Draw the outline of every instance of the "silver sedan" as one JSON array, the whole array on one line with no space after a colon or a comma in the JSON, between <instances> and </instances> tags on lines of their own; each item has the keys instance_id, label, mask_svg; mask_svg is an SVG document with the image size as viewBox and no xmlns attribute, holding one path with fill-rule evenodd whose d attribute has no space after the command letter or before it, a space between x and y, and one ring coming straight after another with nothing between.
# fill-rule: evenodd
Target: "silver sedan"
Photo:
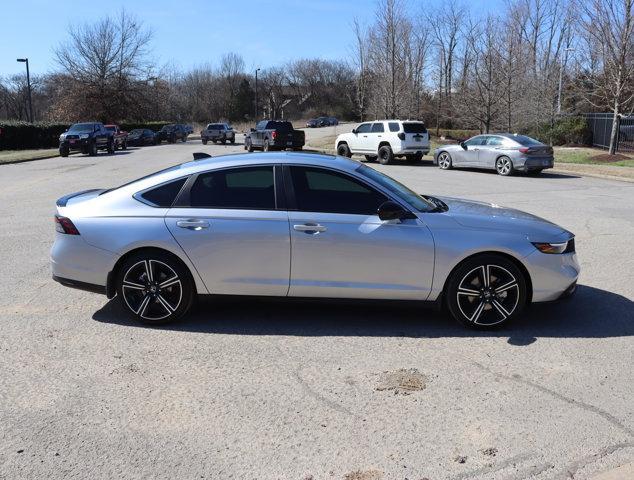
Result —
<instances>
[{"instance_id":1,"label":"silver sedan","mask_svg":"<svg viewBox=\"0 0 634 480\"><path fill-rule=\"evenodd\" d=\"M418 194L376 170L346 158L307 154L279 153L243 154L201 159L178 165L113 189L84 191L64 196L57 201L56 236L51 255L53 278L64 285L118 297L126 310L141 321L156 324L178 319L190 310L198 294L403 300L425 301L445 310L467 326L482 328L502 325L517 316L528 303L556 300L573 293L579 272L573 235L561 227L530 214L485 203Z\"/></svg>"},{"instance_id":2,"label":"silver sedan","mask_svg":"<svg viewBox=\"0 0 634 480\"><path fill-rule=\"evenodd\" d=\"M553 148L530 137L523 135L501 133L495 134L478 135L458 144L442 145L435 149L434 162L442 169L447 170L454 167L477 168L496 170L499 175L508 176L517 171L525 172L531 174L539 174L545 169L552 168L554 163Z\"/></svg>"}]
</instances>

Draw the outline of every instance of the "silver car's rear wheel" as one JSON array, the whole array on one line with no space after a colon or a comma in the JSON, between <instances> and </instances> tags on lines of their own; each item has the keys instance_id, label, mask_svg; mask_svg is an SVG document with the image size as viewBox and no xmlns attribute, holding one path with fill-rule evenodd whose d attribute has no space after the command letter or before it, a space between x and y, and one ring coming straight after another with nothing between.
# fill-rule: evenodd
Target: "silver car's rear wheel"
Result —
<instances>
[{"instance_id":1,"label":"silver car's rear wheel","mask_svg":"<svg viewBox=\"0 0 634 480\"><path fill-rule=\"evenodd\" d=\"M190 307L193 299L193 286L185 268L166 255L156 254L149 254L134 257L125 262L121 269L117 289L119 295L125 308L142 321L148 323L165 323L176 319L185 314Z\"/></svg>"},{"instance_id":2,"label":"silver car's rear wheel","mask_svg":"<svg viewBox=\"0 0 634 480\"><path fill-rule=\"evenodd\" d=\"M455 271L450 280L446 294L448 307L453 316L462 323L475 328L490 328L500 326L518 315L526 301L526 282L522 273L510 260L494 255L482 255L468 261Z\"/></svg>"},{"instance_id":3,"label":"silver car's rear wheel","mask_svg":"<svg viewBox=\"0 0 634 480\"><path fill-rule=\"evenodd\" d=\"M496 167L497 173L503 176L508 176L512 175L513 171L513 165L511 159L505 156L496 159Z\"/></svg>"},{"instance_id":4,"label":"silver car's rear wheel","mask_svg":"<svg viewBox=\"0 0 634 480\"><path fill-rule=\"evenodd\" d=\"M451 169L452 167L452 160L450 155L446 152L443 152L439 155L438 160L438 164L439 168L446 170Z\"/></svg>"}]
</instances>

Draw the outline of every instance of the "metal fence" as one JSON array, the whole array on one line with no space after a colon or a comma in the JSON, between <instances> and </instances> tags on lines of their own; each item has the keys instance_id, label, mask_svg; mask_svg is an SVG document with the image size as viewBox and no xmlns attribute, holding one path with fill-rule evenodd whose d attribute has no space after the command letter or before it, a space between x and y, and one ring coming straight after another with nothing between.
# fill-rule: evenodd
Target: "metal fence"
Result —
<instances>
[{"instance_id":1,"label":"metal fence","mask_svg":"<svg viewBox=\"0 0 634 480\"><path fill-rule=\"evenodd\" d=\"M613 122L613 113L590 113L585 115L589 127L592 133L592 145L598 147L605 148L609 148ZM617 119L618 124L617 127L619 133L617 143L616 150L620 152L634 152L634 116L622 116Z\"/></svg>"}]
</instances>

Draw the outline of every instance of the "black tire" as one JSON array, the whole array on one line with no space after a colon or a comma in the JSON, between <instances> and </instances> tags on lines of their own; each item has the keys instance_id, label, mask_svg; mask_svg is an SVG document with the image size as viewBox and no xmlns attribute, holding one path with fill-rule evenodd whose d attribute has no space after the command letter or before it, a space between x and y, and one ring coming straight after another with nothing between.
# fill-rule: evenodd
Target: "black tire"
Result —
<instances>
[{"instance_id":1,"label":"black tire","mask_svg":"<svg viewBox=\"0 0 634 480\"><path fill-rule=\"evenodd\" d=\"M181 139L183 143L186 143L187 141L187 136L183 136L182 139Z\"/></svg>"},{"instance_id":2,"label":"black tire","mask_svg":"<svg viewBox=\"0 0 634 480\"><path fill-rule=\"evenodd\" d=\"M377 160L377 156L373 155L365 155L364 157L367 162L375 162Z\"/></svg>"},{"instance_id":3,"label":"black tire","mask_svg":"<svg viewBox=\"0 0 634 480\"><path fill-rule=\"evenodd\" d=\"M231 137L230 142L231 144L235 144L235 134Z\"/></svg>"},{"instance_id":4,"label":"black tire","mask_svg":"<svg viewBox=\"0 0 634 480\"><path fill-rule=\"evenodd\" d=\"M89 156L96 156L98 153L98 151L96 143L94 141L90 144L88 154L89 152Z\"/></svg>"},{"instance_id":5,"label":"black tire","mask_svg":"<svg viewBox=\"0 0 634 480\"><path fill-rule=\"evenodd\" d=\"M452 316L462 324L474 329L486 329L497 328L509 323L521 313L527 301L527 283L523 273L512 261L500 255L492 254L482 254L468 259L459 265L450 275L443 293L447 307Z\"/></svg>"},{"instance_id":6,"label":"black tire","mask_svg":"<svg viewBox=\"0 0 634 480\"><path fill-rule=\"evenodd\" d=\"M110 141L107 145L107 152L110 154L114 154L115 152L115 144L114 140L112 141Z\"/></svg>"},{"instance_id":7,"label":"black tire","mask_svg":"<svg viewBox=\"0 0 634 480\"><path fill-rule=\"evenodd\" d=\"M170 254L152 250L142 251L127 258L119 268L116 283L117 294L124 309L131 315L141 322L153 325L165 324L180 319L190 310L195 298L195 287L190 273L180 260ZM151 272L152 278L148 278L148 272Z\"/></svg>"},{"instance_id":8,"label":"black tire","mask_svg":"<svg viewBox=\"0 0 634 480\"><path fill-rule=\"evenodd\" d=\"M250 139L247 141L245 141L245 146L246 147L248 152L253 152L254 150L251 140ZM248 142L248 145L246 145L247 144Z\"/></svg>"},{"instance_id":9,"label":"black tire","mask_svg":"<svg viewBox=\"0 0 634 480\"><path fill-rule=\"evenodd\" d=\"M406 162L410 164L417 164L421 162L423 157L424 156L420 153L416 153L418 154L410 155L406 155Z\"/></svg>"},{"instance_id":10,"label":"black tire","mask_svg":"<svg viewBox=\"0 0 634 480\"><path fill-rule=\"evenodd\" d=\"M447 152L441 152L438 156L437 160L439 168L445 170L449 170L453 168L452 160L451 155Z\"/></svg>"},{"instance_id":11,"label":"black tire","mask_svg":"<svg viewBox=\"0 0 634 480\"><path fill-rule=\"evenodd\" d=\"M123 149L121 150L127 150L128 146L127 144L127 140L125 140L122 144L121 148Z\"/></svg>"},{"instance_id":12,"label":"black tire","mask_svg":"<svg viewBox=\"0 0 634 480\"><path fill-rule=\"evenodd\" d=\"M298 146L296 147L292 147L292 150L295 151L302 151L303 149L303 147L302 146Z\"/></svg>"},{"instance_id":13,"label":"black tire","mask_svg":"<svg viewBox=\"0 0 634 480\"><path fill-rule=\"evenodd\" d=\"M384 145L379 148L378 153L378 159L379 163L383 165L387 165L392 163L394 158L392 150L389 145Z\"/></svg>"},{"instance_id":14,"label":"black tire","mask_svg":"<svg viewBox=\"0 0 634 480\"><path fill-rule=\"evenodd\" d=\"M221 144L225 145L227 140L226 137L223 137L221 140Z\"/></svg>"},{"instance_id":15,"label":"black tire","mask_svg":"<svg viewBox=\"0 0 634 480\"><path fill-rule=\"evenodd\" d=\"M208 141L205 137L204 139L203 137L202 142L204 145L207 145Z\"/></svg>"},{"instance_id":16,"label":"black tire","mask_svg":"<svg viewBox=\"0 0 634 480\"><path fill-rule=\"evenodd\" d=\"M498 174L504 176L509 176L513 175L514 171L513 163L510 158L505 156L501 156L496 160L495 167Z\"/></svg>"},{"instance_id":17,"label":"black tire","mask_svg":"<svg viewBox=\"0 0 634 480\"><path fill-rule=\"evenodd\" d=\"M349 158L353 155L352 154L347 144L348 143L340 143L337 147L337 155L340 156L344 157Z\"/></svg>"},{"instance_id":18,"label":"black tire","mask_svg":"<svg viewBox=\"0 0 634 480\"><path fill-rule=\"evenodd\" d=\"M268 152L271 151L271 146L270 148L269 140L265 138L263 146L263 150L264 152Z\"/></svg>"},{"instance_id":19,"label":"black tire","mask_svg":"<svg viewBox=\"0 0 634 480\"><path fill-rule=\"evenodd\" d=\"M61 157L68 157L70 152L69 148L67 147L60 147L59 151Z\"/></svg>"}]
</instances>

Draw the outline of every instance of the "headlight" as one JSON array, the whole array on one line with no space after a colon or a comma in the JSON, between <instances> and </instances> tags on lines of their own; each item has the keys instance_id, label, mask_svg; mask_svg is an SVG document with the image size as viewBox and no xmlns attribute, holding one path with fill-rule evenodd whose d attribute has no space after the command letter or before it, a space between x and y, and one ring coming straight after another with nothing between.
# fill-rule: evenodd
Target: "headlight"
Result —
<instances>
[{"instance_id":1,"label":"headlight","mask_svg":"<svg viewBox=\"0 0 634 480\"><path fill-rule=\"evenodd\" d=\"M80 139L85 139L89 138L89 134L85 133L81 134L79 136Z\"/></svg>"},{"instance_id":2,"label":"headlight","mask_svg":"<svg viewBox=\"0 0 634 480\"><path fill-rule=\"evenodd\" d=\"M566 242L560 243L547 243L533 242L533 245L541 252L547 254L552 254L575 253L575 245L574 238L572 238Z\"/></svg>"},{"instance_id":3,"label":"headlight","mask_svg":"<svg viewBox=\"0 0 634 480\"><path fill-rule=\"evenodd\" d=\"M61 141L65 139L65 134L60 134L59 139Z\"/></svg>"}]
</instances>

